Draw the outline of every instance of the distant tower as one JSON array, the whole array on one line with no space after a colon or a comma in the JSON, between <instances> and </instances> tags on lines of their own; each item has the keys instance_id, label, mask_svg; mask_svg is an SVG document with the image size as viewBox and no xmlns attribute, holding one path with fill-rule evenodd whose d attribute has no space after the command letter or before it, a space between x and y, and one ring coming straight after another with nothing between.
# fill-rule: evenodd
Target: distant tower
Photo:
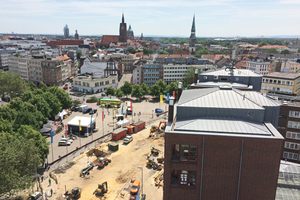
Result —
<instances>
[{"instance_id":1,"label":"distant tower","mask_svg":"<svg viewBox=\"0 0 300 200\"><path fill-rule=\"evenodd\" d=\"M79 36L77 30L75 30L75 39L78 40L79 38Z\"/></svg>"},{"instance_id":2,"label":"distant tower","mask_svg":"<svg viewBox=\"0 0 300 200\"><path fill-rule=\"evenodd\" d=\"M127 37L129 40L133 40L134 38L134 33L131 27L131 25L129 25L129 29L127 31Z\"/></svg>"},{"instance_id":3,"label":"distant tower","mask_svg":"<svg viewBox=\"0 0 300 200\"><path fill-rule=\"evenodd\" d=\"M127 42L127 26L124 20L124 15L122 12L122 23L120 23L119 36L119 42Z\"/></svg>"},{"instance_id":4,"label":"distant tower","mask_svg":"<svg viewBox=\"0 0 300 200\"><path fill-rule=\"evenodd\" d=\"M141 33L141 38L143 41L143 33Z\"/></svg>"},{"instance_id":5,"label":"distant tower","mask_svg":"<svg viewBox=\"0 0 300 200\"><path fill-rule=\"evenodd\" d=\"M69 38L69 29L67 23L64 28L64 38Z\"/></svg>"},{"instance_id":6,"label":"distant tower","mask_svg":"<svg viewBox=\"0 0 300 200\"><path fill-rule=\"evenodd\" d=\"M195 30L195 14L193 17L193 21L191 31L189 46L189 52L192 53L196 51L195 45L196 41Z\"/></svg>"}]
</instances>

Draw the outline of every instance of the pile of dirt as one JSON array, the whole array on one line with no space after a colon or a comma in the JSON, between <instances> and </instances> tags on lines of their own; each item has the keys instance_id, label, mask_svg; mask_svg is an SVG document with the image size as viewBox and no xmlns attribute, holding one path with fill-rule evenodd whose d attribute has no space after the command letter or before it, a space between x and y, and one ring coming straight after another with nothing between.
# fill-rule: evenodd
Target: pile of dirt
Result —
<instances>
[{"instance_id":1,"label":"pile of dirt","mask_svg":"<svg viewBox=\"0 0 300 200\"><path fill-rule=\"evenodd\" d=\"M54 170L54 173L58 174L65 173L67 169L71 168L75 163L76 162L71 161L58 168Z\"/></svg>"},{"instance_id":2,"label":"pile of dirt","mask_svg":"<svg viewBox=\"0 0 300 200\"><path fill-rule=\"evenodd\" d=\"M132 169L124 173L122 173L116 178L116 182L119 184L123 184L127 182L130 178L133 178L131 177L135 174L135 170ZM120 173L120 171L117 172Z\"/></svg>"}]
</instances>

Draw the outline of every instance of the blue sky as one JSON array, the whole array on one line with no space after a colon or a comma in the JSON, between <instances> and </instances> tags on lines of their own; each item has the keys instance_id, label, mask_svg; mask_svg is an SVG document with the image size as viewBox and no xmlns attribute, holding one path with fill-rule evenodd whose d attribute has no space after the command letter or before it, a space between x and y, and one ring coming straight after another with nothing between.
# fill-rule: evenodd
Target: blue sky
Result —
<instances>
[{"instance_id":1,"label":"blue sky","mask_svg":"<svg viewBox=\"0 0 300 200\"><path fill-rule=\"evenodd\" d=\"M280 35L300 35L300 0L191 0L187 1L165 0L131 0L127 1L117 0L34 0L1 0L0 13L0 33L22 33L45 34L63 34L63 28L67 23L70 30L70 34L74 34L77 28L79 35L98 35L107 34L118 35L122 12L124 12L127 25L131 24L135 36L139 36L143 32L144 36L151 35L174 36L183 36L187 37L190 35L193 13L196 17L196 37L215 37L219 36L228 37L242 37Z\"/></svg>"}]
</instances>

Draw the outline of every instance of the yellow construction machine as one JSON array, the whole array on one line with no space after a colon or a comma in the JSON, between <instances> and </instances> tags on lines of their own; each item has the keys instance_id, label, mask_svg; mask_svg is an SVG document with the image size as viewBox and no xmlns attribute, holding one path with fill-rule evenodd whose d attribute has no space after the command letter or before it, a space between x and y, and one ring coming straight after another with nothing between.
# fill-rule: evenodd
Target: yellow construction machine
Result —
<instances>
[{"instance_id":1,"label":"yellow construction machine","mask_svg":"<svg viewBox=\"0 0 300 200\"><path fill-rule=\"evenodd\" d=\"M156 131L158 132L165 129L166 125L166 121L160 121L160 122L158 126L154 125L151 126L150 131L149 137L155 136L154 135Z\"/></svg>"},{"instance_id":2,"label":"yellow construction machine","mask_svg":"<svg viewBox=\"0 0 300 200\"><path fill-rule=\"evenodd\" d=\"M95 190L93 194L97 195L95 196L99 195L103 196L104 194L108 192L108 188L107 181L105 182L101 183L103 184L98 184L98 188Z\"/></svg>"}]
</instances>

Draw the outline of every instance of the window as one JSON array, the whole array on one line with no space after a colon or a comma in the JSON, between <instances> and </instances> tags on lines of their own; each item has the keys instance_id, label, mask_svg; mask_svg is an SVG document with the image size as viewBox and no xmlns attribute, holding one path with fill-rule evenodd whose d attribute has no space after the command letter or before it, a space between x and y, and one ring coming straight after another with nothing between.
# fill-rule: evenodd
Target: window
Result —
<instances>
[{"instance_id":1,"label":"window","mask_svg":"<svg viewBox=\"0 0 300 200\"><path fill-rule=\"evenodd\" d=\"M99 82L96 82L95 85L95 87L99 86Z\"/></svg>"},{"instance_id":2,"label":"window","mask_svg":"<svg viewBox=\"0 0 300 200\"><path fill-rule=\"evenodd\" d=\"M286 139L287 138L293 139L300 140L300 133L287 131L286 135Z\"/></svg>"},{"instance_id":3,"label":"window","mask_svg":"<svg viewBox=\"0 0 300 200\"><path fill-rule=\"evenodd\" d=\"M298 160L298 154L294 153L286 152L283 153L283 158L294 160Z\"/></svg>"},{"instance_id":4,"label":"window","mask_svg":"<svg viewBox=\"0 0 300 200\"><path fill-rule=\"evenodd\" d=\"M285 142L285 144L284 148L296 150L299 150L299 144L290 142Z\"/></svg>"},{"instance_id":5,"label":"window","mask_svg":"<svg viewBox=\"0 0 300 200\"><path fill-rule=\"evenodd\" d=\"M100 86L104 85L103 84L103 82L100 82Z\"/></svg>"},{"instance_id":6,"label":"window","mask_svg":"<svg viewBox=\"0 0 300 200\"><path fill-rule=\"evenodd\" d=\"M195 186L196 178L196 173L195 171L179 170L172 170L171 179L171 185L174 186Z\"/></svg>"},{"instance_id":7,"label":"window","mask_svg":"<svg viewBox=\"0 0 300 200\"><path fill-rule=\"evenodd\" d=\"M288 121L288 127L291 128L300 129L300 122L290 121Z\"/></svg>"},{"instance_id":8,"label":"window","mask_svg":"<svg viewBox=\"0 0 300 200\"><path fill-rule=\"evenodd\" d=\"M193 162L197 161L197 146L183 145L175 144L173 145L172 160L173 162L184 161L182 162L188 161Z\"/></svg>"},{"instance_id":9,"label":"window","mask_svg":"<svg viewBox=\"0 0 300 200\"><path fill-rule=\"evenodd\" d=\"M115 80L112 80L112 83L115 83Z\"/></svg>"},{"instance_id":10,"label":"window","mask_svg":"<svg viewBox=\"0 0 300 200\"><path fill-rule=\"evenodd\" d=\"M300 118L300 112L298 111L289 111L289 117Z\"/></svg>"},{"instance_id":11,"label":"window","mask_svg":"<svg viewBox=\"0 0 300 200\"><path fill-rule=\"evenodd\" d=\"M87 83L83 82L83 86L86 86L86 84Z\"/></svg>"},{"instance_id":12,"label":"window","mask_svg":"<svg viewBox=\"0 0 300 200\"><path fill-rule=\"evenodd\" d=\"M109 83L109 81L105 81L105 85L108 85Z\"/></svg>"}]
</instances>

